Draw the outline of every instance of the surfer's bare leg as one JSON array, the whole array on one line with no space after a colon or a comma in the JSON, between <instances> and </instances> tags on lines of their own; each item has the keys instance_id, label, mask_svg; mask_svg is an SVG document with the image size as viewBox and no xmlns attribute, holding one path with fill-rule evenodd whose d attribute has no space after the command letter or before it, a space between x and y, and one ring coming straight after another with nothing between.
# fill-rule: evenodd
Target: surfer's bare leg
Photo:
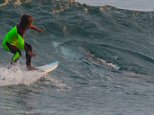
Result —
<instances>
[{"instance_id":1,"label":"surfer's bare leg","mask_svg":"<svg viewBox=\"0 0 154 115\"><path fill-rule=\"evenodd\" d=\"M26 46L25 50L26 48L25 52L26 50L26 65L28 70L36 70L36 68L31 65L31 60L32 56L36 56L35 55L32 51L32 46L29 44L25 43L25 48Z\"/></svg>"}]
</instances>

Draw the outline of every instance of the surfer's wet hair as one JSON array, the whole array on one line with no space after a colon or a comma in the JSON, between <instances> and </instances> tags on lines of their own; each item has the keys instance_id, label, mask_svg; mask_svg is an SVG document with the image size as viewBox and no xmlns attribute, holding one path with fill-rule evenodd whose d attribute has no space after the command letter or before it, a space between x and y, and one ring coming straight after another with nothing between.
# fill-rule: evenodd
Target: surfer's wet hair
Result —
<instances>
[{"instance_id":1,"label":"surfer's wet hair","mask_svg":"<svg viewBox=\"0 0 154 115\"><path fill-rule=\"evenodd\" d=\"M28 28L29 24L32 23L33 19L34 18L30 15L24 14L26 15L22 15L20 19L20 26L25 29Z\"/></svg>"}]
</instances>

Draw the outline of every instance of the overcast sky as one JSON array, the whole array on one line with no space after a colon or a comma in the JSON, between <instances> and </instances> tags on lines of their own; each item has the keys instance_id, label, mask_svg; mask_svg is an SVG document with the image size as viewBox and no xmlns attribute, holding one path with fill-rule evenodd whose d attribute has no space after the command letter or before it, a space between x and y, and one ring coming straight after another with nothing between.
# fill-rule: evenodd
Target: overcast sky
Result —
<instances>
[{"instance_id":1,"label":"overcast sky","mask_svg":"<svg viewBox=\"0 0 154 115\"><path fill-rule=\"evenodd\" d=\"M154 0L76 0L76 1L81 3L85 3L89 5L96 6L109 5L124 9L134 10L145 11L154 11Z\"/></svg>"}]
</instances>

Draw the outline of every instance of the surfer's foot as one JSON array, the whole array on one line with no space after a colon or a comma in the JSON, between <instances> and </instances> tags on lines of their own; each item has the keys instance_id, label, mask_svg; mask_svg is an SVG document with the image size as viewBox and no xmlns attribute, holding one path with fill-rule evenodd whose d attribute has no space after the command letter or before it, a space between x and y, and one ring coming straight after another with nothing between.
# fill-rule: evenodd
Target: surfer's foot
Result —
<instances>
[{"instance_id":1,"label":"surfer's foot","mask_svg":"<svg viewBox=\"0 0 154 115\"><path fill-rule=\"evenodd\" d=\"M39 70L33 66L29 65L27 65L27 70Z\"/></svg>"},{"instance_id":2,"label":"surfer's foot","mask_svg":"<svg viewBox=\"0 0 154 115\"><path fill-rule=\"evenodd\" d=\"M17 65L17 62L10 62L8 66L8 69L10 69L16 65Z\"/></svg>"}]
</instances>

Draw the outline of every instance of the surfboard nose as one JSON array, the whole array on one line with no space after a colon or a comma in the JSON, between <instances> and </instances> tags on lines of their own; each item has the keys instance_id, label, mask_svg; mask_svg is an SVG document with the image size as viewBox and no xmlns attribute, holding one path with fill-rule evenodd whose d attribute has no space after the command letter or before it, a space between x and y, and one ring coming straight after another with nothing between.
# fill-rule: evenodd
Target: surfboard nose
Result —
<instances>
[{"instance_id":1,"label":"surfboard nose","mask_svg":"<svg viewBox=\"0 0 154 115\"><path fill-rule=\"evenodd\" d=\"M38 69L47 73L52 71L56 69L58 67L59 63L60 62L56 61L55 62L47 64L42 66L36 67Z\"/></svg>"}]
</instances>

